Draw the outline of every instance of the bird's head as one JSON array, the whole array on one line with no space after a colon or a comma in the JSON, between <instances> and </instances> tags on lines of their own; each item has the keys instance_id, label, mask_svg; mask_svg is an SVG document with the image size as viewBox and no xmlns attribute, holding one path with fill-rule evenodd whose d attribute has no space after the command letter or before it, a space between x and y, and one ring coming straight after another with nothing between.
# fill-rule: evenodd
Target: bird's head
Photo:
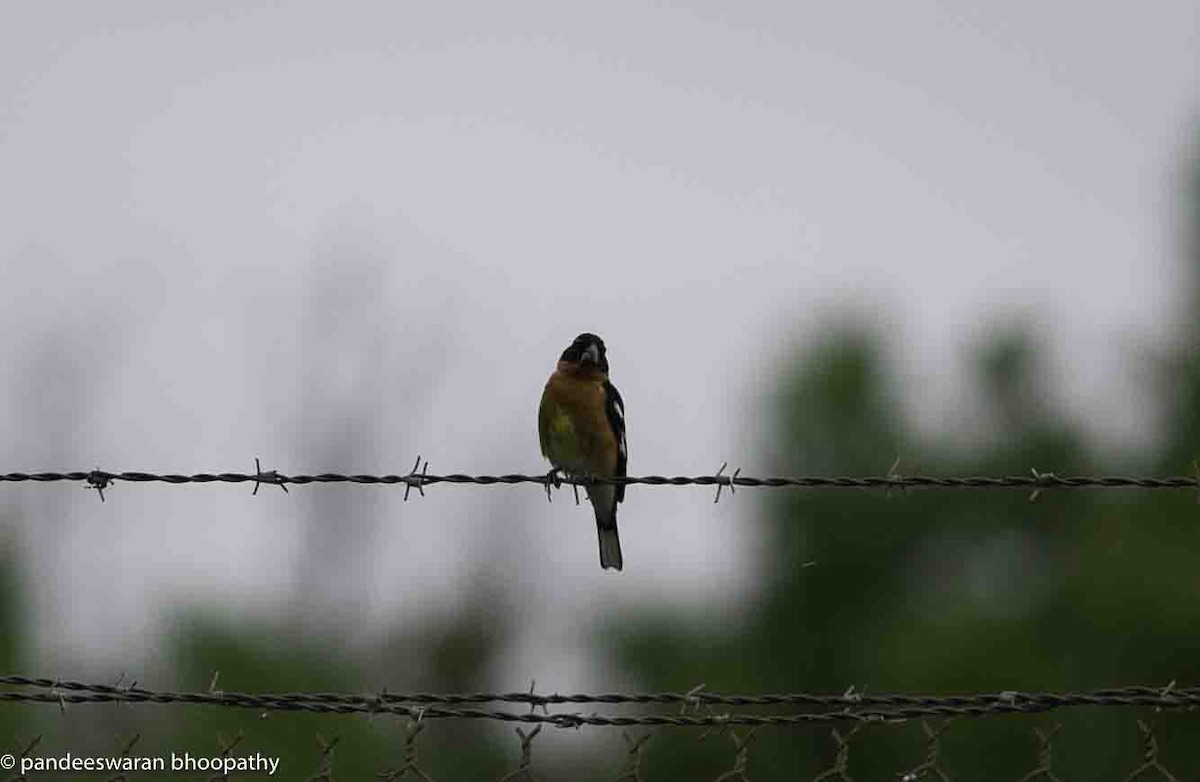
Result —
<instances>
[{"instance_id":1,"label":"bird's head","mask_svg":"<svg viewBox=\"0 0 1200 782\"><path fill-rule=\"evenodd\" d=\"M609 369L606 355L606 349L603 341L599 336L589 333L584 333L579 335L561 355L560 361L579 366L583 369L596 369L606 373Z\"/></svg>"}]
</instances>

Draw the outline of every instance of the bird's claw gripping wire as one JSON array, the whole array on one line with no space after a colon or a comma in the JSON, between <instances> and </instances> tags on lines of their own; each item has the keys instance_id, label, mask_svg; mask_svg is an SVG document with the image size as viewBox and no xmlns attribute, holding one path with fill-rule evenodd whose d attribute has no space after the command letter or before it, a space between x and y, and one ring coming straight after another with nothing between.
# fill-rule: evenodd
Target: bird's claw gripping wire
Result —
<instances>
[{"instance_id":1,"label":"bird's claw gripping wire","mask_svg":"<svg viewBox=\"0 0 1200 782\"><path fill-rule=\"evenodd\" d=\"M548 501L551 501L551 485L556 489L560 489L564 478L571 483L576 505L581 504L578 490L580 481L588 484L596 478L592 473L566 473L557 468L553 468L544 476L543 481Z\"/></svg>"},{"instance_id":2,"label":"bird's claw gripping wire","mask_svg":"<svg viewBox=\"0 0 1200 782\"><path fill-rule=\"evenodd\" d=\"M548 501L552 503L551 488L560 489L562 481L559 468L553 467L544 475L543 483Z\"/></svg>"},{"instance_id":3,"label":"bird's claw gripping wire","mask_svg":"<svg viewBox=\"0 0 1200 782\"><path fill-rule=\"evenodd\" d=\"M588 472L572 476L574 479L572 486L576 506L580 505L579 488L581 481L585 487L593 485L597 477L594 473Z\"/></svg>"}]
</instances>

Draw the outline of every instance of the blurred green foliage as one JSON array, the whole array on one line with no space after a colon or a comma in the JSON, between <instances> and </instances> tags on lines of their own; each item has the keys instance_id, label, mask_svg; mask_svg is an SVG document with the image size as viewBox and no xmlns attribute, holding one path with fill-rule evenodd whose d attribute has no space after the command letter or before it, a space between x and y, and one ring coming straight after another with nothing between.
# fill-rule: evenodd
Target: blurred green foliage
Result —
<instances>
[{"instance_id":1,"label":"blurred green foliage","mask_svg":"<svg viewBox=\"0 0 1200 782\"><path fill-rule=\"evenodd\" d=\"M730 624L701 631L701 618L647 611L638 621L626 616L610 630L620 637L612 650L623 669L634 672L640 690L687 690L703 681L711 691L840 693L847 690L946 693L975 691L1088 689L1119 684L1195 681L1200 670L1200 573L1191 561L1197 511L1189 497L1146 493L1045 492L1033 502L1023 492L917 491L901 494L824 491L774 493L762 512L769 583L742 616ZM1070 474L1096 472L1078 434L1048 410L1033 340L1019 333L998 334L980 351L977 376L997 422L995 441L960 452L904 429L878 340L866 332L831 334L780 385L779 407L788 440L775 444L782 474L879 474L898 453L911 465L935 465L941 474L1026 474L1034 465ZM1014 779L1033 768L1037 746L1031 728L1058 720L1065 726L1055 741L1063 769L1072 778L1097 778L1108 768L1137 766L1137 728L1129 713L1080 709L1046 718L1012 717L960 722L942 737L943 766L957 779ZM832 765L834 744L827 729L759 731L751 757L752 779L805 779ZM889 778L921 761L921 725L864 728L852 741L850 770L857 778ZM728 752L696 751L694 740L680 735L650 757L650 778L712 778L728 765Z\"/></svg>"},{"instance_id":2,"label":"blurred green foliage","mask_svg":"<svg viewBox=\"0 0 1200 782\"><path fill-rule=\"evenodd\" d=\"M1200 513L1191 498L1175 492L1043 492L1033 503L1024 492L918 491L886 498L881 493L822 491L772 493L761 512L764 589L742 614L718 628L673 609L620 617L608 630L613 658L644 690L687 690L700 683L717 692L794 692L895 691L939 693L1017 690L1071 690L1200 680ZM1176 355L1132 357L1152 382L1163 435L1153 447L1095 456L1086 444L1086 429L1060 409L1034 333L1016 327L991 332L977 350L975 378L986 427L969 449L912 430L905 424L882 338L864 327L826 335L792 363L777 385L775 440L764 446L778 456L777 474L879 474L900 454L907 468L931 466L940 474L1027 474L1033 468L1068 474L1146 470L1162 474L1188 473L1200 449L1200 325L1200 253L1194 253L1191 281L1197 294ZM1002 717L956 722L941 735L940 764L954 779L1016 779L1035 768L1038 744L1032 728L1063 724L1054 741L1054 771L1069 779L1103 778L1138 767L1142 750L1134 714L1083 708L1043 717ZM834 764L835 742L827 729L759 731L748 774L755 780L809 778ZM849 771L857 779L890 779L921 761L925 737L919 724L864 728L851 739ZM730 764L726 746L703 746L685 734L660 739L648 759L649 779L714 778ZM1177 714L1162 730L1165 762L1196 764L1200 720ZM1200 245L1200 170L1189 195L1196 250ZM964 420L960 411L949 411L947 421Z\"/></svg>"},{"instance_id":3,"label":"blurred green foliage","mask_svg":"<svg viewBox=\"0 0 1200 782\"><path fill-rule=\"evenodd\" d=\"M28 604L17 552L9 540L0 549L0 671L22 671L30 659L29 651L32 644L27 629L29 625L25 611ZM24 725L23 714L17 709L0 709L0 737L15 735Z\"/></svg>"}]
</instances>

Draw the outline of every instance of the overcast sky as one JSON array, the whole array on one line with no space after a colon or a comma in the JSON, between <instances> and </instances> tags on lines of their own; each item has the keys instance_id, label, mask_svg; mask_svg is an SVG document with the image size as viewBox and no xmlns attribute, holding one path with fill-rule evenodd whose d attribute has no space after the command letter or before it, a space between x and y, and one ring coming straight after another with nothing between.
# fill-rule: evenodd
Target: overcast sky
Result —
<instances>
[{"instance_id":1,"label":"overcast sky","mask_svg":"<svg viewBox=\"0 0 1200 782\"><path fill-rule=\"evenodd\" d=\"M533 420L539 392L559 352L583 329L602 334L628 410L632 474L708 474L726 460L753 473L769 466L756 441L763 383L848 300L887 328L918 418L929 425L962 418L963 355L996 317L1031 318L1046 337L1069 399L1103 418L1101 438L1135 437L1147 422L1134 411L1131 350L1164 334L1184 303L1179 193L1199 122L1198 7L1187 0L1141 4L1011 2L450 4L110 2L6 5L0 13L0 329L1 469L252 470L254 456L283 471L405 472L419 452L436 472L542 472ZM748 532L757 501L750 491L716 507L703 489L633 491L620 513L626 572L601 573L590 514L563 495L551 506L536 488L438 487L404 505L394 489L371 494L371 521L325 518L319 487L251 496L245 487L116 487L106 498L60 485L5 487L0 498L36 579L42 646L93 660L147 657L162 606L219 599L234 614L288 603L305 580L305 557L327 545L358 565L317 601L354 606L362 623L454 605L483 575L515 587L541 629L505 673L569 690L617 684L586 668L581 632L609 606L645 601L728 604L752 592L757 540ZM375 425L347 424L346 398Z\"/></svg>"}]
</instances>

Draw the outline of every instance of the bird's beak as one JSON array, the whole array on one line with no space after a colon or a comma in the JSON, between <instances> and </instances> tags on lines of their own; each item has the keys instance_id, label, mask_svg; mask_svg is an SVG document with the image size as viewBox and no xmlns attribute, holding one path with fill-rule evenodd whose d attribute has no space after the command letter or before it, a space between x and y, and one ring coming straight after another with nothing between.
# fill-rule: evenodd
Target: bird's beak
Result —
<instances>
[{"instance_id":1,"label":"bird's beak","mask_svg":"<svg viewBox=\"0 0 1200 782\"><path fill-rule=\"evenodd\" d=\"M599 358L599 351L596 345L593 344L588 346L582 354L581 358L581 362L585 364L598 364Z\"/></svg>"}]
</instances>

